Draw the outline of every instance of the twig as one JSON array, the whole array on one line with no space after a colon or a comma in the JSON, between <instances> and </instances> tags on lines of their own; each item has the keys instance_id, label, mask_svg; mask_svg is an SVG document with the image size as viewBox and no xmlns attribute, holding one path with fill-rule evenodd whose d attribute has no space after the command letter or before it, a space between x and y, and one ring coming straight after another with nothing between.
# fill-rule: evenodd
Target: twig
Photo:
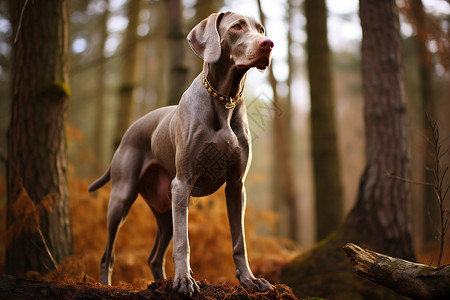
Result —
<instances>
[{"instance_id":1,"label":"twig","mask_svg":"<svg viewBox=\"0 0 450 300\"><path fill-rule=\"evenodd\" d=\"M21 29L24 13L25 10L28 3L28 0L25 0L25 2L21 10L21 15L20 13L19 21L15 37L14 38L14 45L17 42L19 34Z\"/></svg>"},{"instance_id":2,"label":"twig","mask_svg":"<svg viewBox=\"0 0 450 300\"><path fill-rule=\"evenodd\" d=\"M424 182L420 181L411 180L406 178L395 175L394 175L388 171L385 171L385 176L388 177L392 179L396 179L401 180L408 183L412 184L423 185L433 187L433 183Z\"/></svg>"},{"instance_id":3,"label":"twig","mask_svg":"<svg viewBox=\"0 0 450 300\"><path fill-rule=\"evenodd\" d=\"M55 195L49 194L41 199L37 204L30 197L22 183L20 176L17 180L18 180L21 187L21 191L12 203L10 203L8 209L10 209L14 219L13 223L8 228L6 236L6 243L8 248L12 240L24 231L27 231L31 233L38 233L44 247L46 253L50 259L57 273L62 280L63 278L59 270L42 232L40 224L40 214L44 211L51 211L50 205L57 199ZM31 241L40 251L44 252L40 245L39 246L33 238ZM32 209L27 209L28 206ZM48 266L44 266L49 269Z\"/></svg>"},{"instance_id":4,"label":"twig","mask_svg":"<svg viewBox=\"0 0 450 300\"><path fill-rule=\"evenodd\" d=\"M44 236L40 228L39 224L37 224L37 230L45 248L46 252L50 259L58 275L61 280L63 279L63 277L60 272L56 263L50 250L51 249L49 249Z\"/></svg>"},{"instance_id":5,"label":"twig","mask_svg":"<svg viewBox=\"0 0 450 300\"><path fill-rule=\"evenodd\" d=\"M450 213L447 209L445 205L445 200L449 190L450 186L444 187L444 182L448 171L448 167L445 168L441 174L441 160L444 155L448 154L447 150L441 153L442 145L440 139L439 127L436 120L432 119L430 115L427 114L427 116L432 134L432 139L429 141L432 146L434 155L434 166L433 170L434 174L434 182L432 183L432 187L438 201L440 212L440 249L438 261L438 266L440 266L444 250L445 236L447 232L449 223L449 217Z\"/></svg>"},{"instance_id":6,"label":"twig","mask_svg":"<svg viewBox=\"0 0 450 300\"><path fill-rule=\"evenodd\" d=\"M438 263L437 265L440 266L444 249L445 237L450 224L450 211L448 211L445 204L445 200L450 189L450 185L444 188L445 179L449 168L447 167L441 172L441 159L450 152L448 150L442 151L442 143L440 137L439 128L436 120L432 119L428 113L427 117L431 131L431 138L425 138L432 148L434 156L434 166L428 169L434 173L434 178L433 182L424 182L412 180L395 175L385 170L385 176L412 184L418 184L431 187L435 195L438 202L440 213L440 237L436 237L439 239L440 249Z\"/></svg>"}]
</instances>

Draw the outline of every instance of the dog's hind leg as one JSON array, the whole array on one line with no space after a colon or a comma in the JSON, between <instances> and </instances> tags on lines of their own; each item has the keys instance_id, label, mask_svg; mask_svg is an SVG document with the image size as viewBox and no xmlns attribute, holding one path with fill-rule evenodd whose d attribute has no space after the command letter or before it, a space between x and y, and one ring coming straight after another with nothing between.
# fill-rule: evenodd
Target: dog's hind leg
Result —
<instances>
[{"instance_id":1,"label":"dog's hind leg","mask_svg":"<svg viewBox=\"0 0 450 300\"><path fill-rule=\"evenodd\" d=\"M121 225L125 222L129 209L134 202L137 196L136 192L129 188L125 188L124 185L117 185L112 188L108 208L107 219L108 235L105 250L101 258L100 271L100 279L102 284L107 285L111 285L111 280L113 267L113 263L115 258L114 249L115 241L117 233Z\"/></svg>"},{"instance_id":2,"label":"dog's hind leg","mask_svg":"<svg viewBox=\"0 0 450 300\"><path fill-rule=\"evenodd\" d=\"M107 240L105 250L102 256L100 266L100 280L103 285L111 285L112 270L115 257L114 252L115 238L120 227L125 221L130 208L136 199L138 194L138 182L143 163L143 160L138 150L131 147L123 147L121 145L115 154L110 168L111 182L111 191L108 205L107 220ZM122 142L126 142L125 137Z\"/></svg>"},{"instance_id":3,"label":"dog's hind leg","mask_svg":"<svg viewBox=\"0 0 450 300\"><path fill-rule=\"evenodd\" d=\"M168 245L173 235L172 213L171 209L170 192L170 187L171 177L167 171L161 166L157 162L152 160L144 168L141 176L140 177L140 187L139 192L153 212L157 223L157 227L155 239L153 247L148 259L148 264L152 272L155 281L162 279L165 279L164 262L164 256Z\"/></svg>"},{"instance_id":4,"label":"dog's hind leg","mask_svg":"<svg viewBox=\"0 0 450 300\"><path fill-rule=\"evenodd\" d=\"M160 280L166 278L164 266L165 266L165 255L167 247L169 243L172 238L173 233L172 214L171 210L161 213L156 211L152 209L154 215L157 222L157 229L154 243L153 248L150 254L148 259L148 263L153 275L154 281Z\"/></svg>"}]
</instances>

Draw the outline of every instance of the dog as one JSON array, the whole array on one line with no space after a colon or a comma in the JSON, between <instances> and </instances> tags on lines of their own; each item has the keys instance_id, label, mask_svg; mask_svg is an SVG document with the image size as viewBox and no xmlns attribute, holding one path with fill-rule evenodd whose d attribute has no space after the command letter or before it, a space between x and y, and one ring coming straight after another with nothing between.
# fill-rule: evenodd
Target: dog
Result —
<instances>
[{"instance_id":1,"label":"dog","mask_svg":"<svg viewBox=\"0 0 450 300\"><path fill-rule=\"evenodd\" d=\"M269 66L274 43L266 37L264 27L252 17L232 12L222 12L212 14L192 29L187 38L192 49L204 62L202 73L196 77L180 99L179 105L159 108L138 119L126 131L107 171L88 188L91 193L111 181L111 191L107 215L108 236L105 250L101 259L100 278L102 284L110 284L114 258L114 243L117 232L138 194L143 197L155 216L157 223L157 230L154 245L148 260L154 280L165 279L164 256L168 245L173 235L173 258L175 269L173 288L178 293L190 296L200 288L192 277L189 258L190 252L188 237L188 209L191 195L198 197L211 194L226 183L225 191L227 208L232 240L236 276L243 287L263 291L271 289L272 285L264 278L255 278L250 269L247 257L244 229L244 218L246 199L244 183L251 159L251 142L246 110L242 95L247 71L254 67L263 71ZM211 161L211 151L221 155Z\"/></svg>"}]
</instances>

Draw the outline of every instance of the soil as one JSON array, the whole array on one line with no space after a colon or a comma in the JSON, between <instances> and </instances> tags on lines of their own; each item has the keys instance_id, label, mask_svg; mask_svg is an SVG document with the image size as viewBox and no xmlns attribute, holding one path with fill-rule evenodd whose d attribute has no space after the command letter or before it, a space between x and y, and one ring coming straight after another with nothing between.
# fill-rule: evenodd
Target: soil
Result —
<instances>
[{"instance_id":1,"label":"soil","mask_svg":"<svg viewBox=\"0 0 450 300\"><path fill-rule=\"evenodd\" d=\"M136 299L183 299L184 297L175 293L172 289L172 280L167 280L155 282L148 285L146 289L138 289L119 287L104 286L98 283L78 282L72 282L68 280L61 282L34 281L20 278L8 275L0 275L0 299L125 299L129 300ZM221 285L215 285L202 281L197 283L200 288L200 292L193 295L192 299L290 299L297 299L290 288L284 285L275 285L273 289L267 292L259 292L246 290L240 286L234 286L225 284Z\"/></svg>"}]
</instances>

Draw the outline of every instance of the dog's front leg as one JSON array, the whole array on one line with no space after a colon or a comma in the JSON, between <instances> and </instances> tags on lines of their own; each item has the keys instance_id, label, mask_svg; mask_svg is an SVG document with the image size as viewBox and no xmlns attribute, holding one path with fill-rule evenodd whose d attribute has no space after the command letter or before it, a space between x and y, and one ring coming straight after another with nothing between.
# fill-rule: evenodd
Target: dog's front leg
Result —
<instances>
[{"instance_id":1,"label":"dog's front leg","mask_svg":"<svg viewBox=\"0 0 450 300\"><path fill-rule=\"evenodd\" d=\"M225 188L228 215L233 247L233 255L236 271L236 276L243 287L262 291L266 291L272 288L272 285L266 280L262 278L255 278L251 271L248 263L245 240L244 225L244 220L246 201L246 194L244 185L242 181L235 182L227 182L226 189Z\"/></svg>"},{"instance_id":2,"label":"dog's front leg","mask_svg":"<svg viewBox=\"0 0 450 300\"><path fill-rule=\"evenodd\" d=\"M172 205L173 227L173 257L175 268L175 273L173 285L174 290L178 293L187 296L191 296L195 291L199 291L199 288L191 274L190 263L190 250L188 238L188 211L191 188L186 182L175 178L172 182Z\"/></svg>"}]
</instances>

